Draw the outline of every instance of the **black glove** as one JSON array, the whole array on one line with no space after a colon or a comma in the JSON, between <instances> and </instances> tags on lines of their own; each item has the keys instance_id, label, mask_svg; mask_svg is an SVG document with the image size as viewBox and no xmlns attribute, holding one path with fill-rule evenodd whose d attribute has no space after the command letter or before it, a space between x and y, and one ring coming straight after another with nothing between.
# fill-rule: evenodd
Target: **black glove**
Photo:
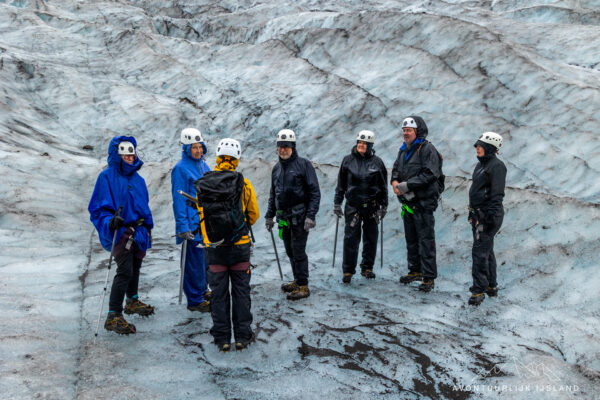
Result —
<instances>
[{"instance_id":1,"label":"black glove","mask_svg":"<svg viewBox=\"0 0 600 400\"><path fill-rule=\"evenodd\" d=\"M271 218L266 218L265 224L267 231L271 232L272 229L275 224L274 220Z\"/></svg>"},{"instance_id":2,"label":"black glove","mask_svg":"<svg viewBox=\"0 0 600 400\"><path fill-rule=\"evenodd\" d=\"M125 224L124 219L121 217L117 215L116 215L110 220L109 225L109 229L113 231L117 230L124 226Z\"/></svg>"},{"instance_id":3,"label":"black glove","mask_svg":"<svg viewBox=\"0 0 600 400\"><path fill-rule=\"evenodd\" d=\"M333 210L334 214L338 217L342 217L343 216L343 212L341 206L341 204L334 204Z\"/></svg>"},{"instance_id":4,"label":"black glove","mask_svg":"<svg viewBox=\"0 0 600 400\"><path fill-rule=\"evenodd\" d=\"M472 226L476 226L478 224L479 220L477 211L476 211L473 209L469 209L468 217L468 221Z\"/></svg>"},{"instance_id":5,"label":"black glove","mask_svg":"<svg viewBox=\"0 0 600 400\"><path fill-rule=\"evenodd\" d=\"M383 218L384 218L387 212L387 207L383 206L385 207L381 207L378 211L377 209L377 216L380 222Z\"/></svg>"}]
</instances>

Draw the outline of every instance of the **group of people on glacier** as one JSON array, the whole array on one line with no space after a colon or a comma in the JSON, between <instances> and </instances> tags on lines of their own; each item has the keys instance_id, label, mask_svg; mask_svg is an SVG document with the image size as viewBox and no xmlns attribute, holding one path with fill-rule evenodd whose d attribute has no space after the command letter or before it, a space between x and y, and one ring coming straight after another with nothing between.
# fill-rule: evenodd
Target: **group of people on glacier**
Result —
<instances>
[{"instance_id":1,"label":"group of people on glacier","mask_svg":"<svg viewBox=\"0 0 600 400\"><path fill-rule=\"evenodd\" d=\"M177 243L182 245L183 287L190 311L210 312L213 322L210 332L220 351L230 351L233 325L235 349L245 349L253 340L250 292L252 229L260 214L253 185L237 169L243 152L240 143L232 138L221 139L216 150L216 167L212 172L204 160L208 150L199 130L187 127L181 131L182 157L172 170L171 179ZM104 326L106 330L122 334L136 333L135 326L124 319L123 313L147 316L154 313L154 308L138 299L139 272L146 252L151 246L153 223L145 180L136 172L144 165L137 155L137 143L133 137L119 136L111 140L108 152L108 167L99 174L89 205L90 218L97 230L103 247L114 257L117 267L110 294L108 314ZM427 139L428 127L420 116L409 116L402 121L403 142L393 166L389 183L401 204L406 244L408 273L400 278L401 283L420 281L419 291L428 292L433 289L437 274L434 213L444 186L441 155ZM334 215L345 219L342 282L349 285L356 271L359 245L362 237L361 276L373 280L380 221L386 216L388 206L387 171L383 162L374 152L375 134L367 129L358 133L355 145L340 165L333 203ZM265 225L270 233L277 226L292 268L294 280L281 286L290 301L310 297L308 260L306 245L309 231L315 227L321 196L317 176L310 161L298 155L296 133L289 129L278 131L276 142L279 161L273 166ZM468 221L473 232L471 305L479 305L488 296L497 296L496 260L493 249L494 238L502 223L506 167L497 156L503 138L495 132L484 132L474 144L478 161L473 173L469 196Z\"/></svg>"}]
</instances>

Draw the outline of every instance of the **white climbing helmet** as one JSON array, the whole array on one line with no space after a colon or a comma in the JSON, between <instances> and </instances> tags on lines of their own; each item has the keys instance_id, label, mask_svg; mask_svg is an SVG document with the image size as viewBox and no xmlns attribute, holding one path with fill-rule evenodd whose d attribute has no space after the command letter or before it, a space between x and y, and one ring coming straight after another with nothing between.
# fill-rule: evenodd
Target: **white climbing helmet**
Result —
<instances>
[{"instance_id":1,"label":"white climbing helmet","mask_svg":"<svg viewBox=\"0 0 600 400\"><path fill-rule=\"evenodd\" d=\"M296 136L293 130L289 129L283 129L278 132L277 137L277 142L296 142Z\"/></svg>"},{"instance_id":2,"label":"white climbing helmet","mask_svg":"<svg viewBox=\"0 0 600 400\"><path fill-rule=\"evenodd\" d=\"M136 154L135 147L131 142L127 141L123 141L119 143L118 148L118 154L121 155L134 155Z\"/></svg>"},{"instance_id":3,"label":"white climbing helmet","mask_svg":"<svg viewBox=\"0 0 600 400\"><path fill-rule=\"evenodd\" d=\"M408 127L409 128L413 128L417 129L417 124L414 118L410 117L408 117L404 119L402 124L402 128Z\"/></svg>"},{"instance_id":4,"label":"white climbing helmet","mask_svg":"<svg viewBox=\"0 0 600 400\"><path fill-rule=\"evenodd\" d=\"M187 145L189 144L200 143L204 141L201 133L198 129L192 128L186 128L181 131L181 136L180 140L181 144Z\"/></svg>"},{"instance_id":5,"label":"white climbing helmet","mask_svg":"<svg viewBox=\"0 0 600 400\"><path fill-rule=\"evenodd\" d=\"M233 157L240 160L241 154L241 146L238 140L229 138L225 138L220 141L217 147L216 152L217 156L221 156L225 155Z\"/></svg>"},{"instance_id":6,"label":"white climbing helmet","mask_svg":"<svg viewBox=\"0 0 600 400\"><path fill-rule=\"evenodd\" d=\"M503 141L502 136L497 133L493 132L486 132L482 133L478 140L482 142L487 143L492 145L498 149L502 146Z\"/></svg>"},{"instance_id":7,"label":"white climbing helmet","mask_svg":"<svg viewBox=\"0 0 600 400\"><path fill-rule=\"evenodd\" d=\"M358 133L356 140L359 141L363 141L369 143L374 143L375 139L375 134L371 131L367 130L363 130Z\"/></svg>"}]
</instances>

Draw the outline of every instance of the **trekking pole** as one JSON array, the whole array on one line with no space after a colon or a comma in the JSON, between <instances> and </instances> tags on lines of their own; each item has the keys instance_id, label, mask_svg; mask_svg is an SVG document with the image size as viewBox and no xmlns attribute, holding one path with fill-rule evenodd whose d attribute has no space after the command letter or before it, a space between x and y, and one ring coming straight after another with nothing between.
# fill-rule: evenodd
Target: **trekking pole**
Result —
<instances>
[{"instance_id":1,"label":"trekking pole","mask_svg":"<svg viewBox=\"0 0 600 400\"><path fill-rule=\"evenodd\" d=\"M116 229L114 233L113 238L111 249L106 277L102 296L101 305L98 316L94 339L94 345L98 335L100 320L102 314L103 304L105 299L110 271L113 257L113 252L117 235L118 229ZM119 217L122 211L122 205L118 209L116 216Z\"/></svg>"},{"instance_id":2,"label":"trekking pole","mask_svg":"<svg viewBox=\"0 0 600 400\"><path fill-rule=\"evenodd\" d=\"M271 228L270 232L275 253L279 271L280 277L283 282L283 277L279 259L278 254L276 247L274 236Z\"/></svg>"},{"instance_id":3,"label":"trekking pole","mask_svg":"<svg viewBox=\"0 0 600 400\"><path fill-rule=\"evenodd\" d=\"M335 259L337 243L337 239L339 223L340 218L341 217L337 216L336 221L336 226L334 240L333 259L332 264L332 268L335 268Z\"/></svg>"},{"instance_id":4,"label":"trekking pole","mask_svg":"<svg viewBox=\"0 0 600 400\"><path fill-rule=\"evenodd\" d=\"M184 276L185 269L186 255L187 245L187 241L188 240L184 239L182 245L181 256L180 261L181 259L180 270L180 282L179 289L178 304L182 304L182 295Z\"/></svg>"},{"instance_id":5,"label":"trekking pole","mask_svg":"<svg viewBox=\"0 0 600 400\"><path fill-rule=\"evenodd\" d=\"M381 223L381 227L380 250L380 264L382 270L383 268L383 228L383 218L381 218L380 225Z\"/></svg>"}]
</instances>

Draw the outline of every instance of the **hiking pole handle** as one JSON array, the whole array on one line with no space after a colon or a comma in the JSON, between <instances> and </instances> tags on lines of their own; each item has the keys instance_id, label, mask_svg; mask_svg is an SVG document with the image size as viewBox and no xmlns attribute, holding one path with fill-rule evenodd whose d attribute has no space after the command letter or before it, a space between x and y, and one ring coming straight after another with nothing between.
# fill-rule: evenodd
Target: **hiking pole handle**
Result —
<instances>
[{"instance_id":1,"label":"hiking pole handle","mask_svg":"<svg viewBox=\"0 0 600 400\"><path fill-rule=\"evenodd\" d=\"M98 316L96 327L94 338L94 345L98 334L100 321L102 313L103 305L105 299L110 271L113 258L113 252L115 245L118 229L116 229L113 235L112 245L110 253L108 267L104 287L102 297L101 304ZM116 216L120 217L123 207L119 206L117 211Z\"/></svg>"},{"instance_id":2,"label":"hiking pole handle","mask_svg":"<svg viewBox=\"0 0 600 400\"><path fill-rule=\"evenodd\" d=\"M177 190L178 193L187 199L197 204L197 199L181 190Z\"/></svg>"},{"instance_id":3,"label":"hiking pole handle","mask_svg":"<svg viewBox=\"0 0 600 400\"><path fill-rule=\"evenodd\" d=\"M337 243L337 238L338 234L339 222L340 218L341 217L337 216L336 221L336 226L334 240L333 258L332 265L333 270L335 267L335 259Z\"/></svg>"},{"instance_id":4,"label":"hiking pole handle","mask_svg":"<svg viewBox=\"0 0 600 400\"><path fill-rule=\"evenodd\" d=\"M270 230L270 234L271 236L275 254L279 271L280 277L283 282L283 278L280 262L277 251L274 236L272 230Z\"/></svg>"}]
</instances>

